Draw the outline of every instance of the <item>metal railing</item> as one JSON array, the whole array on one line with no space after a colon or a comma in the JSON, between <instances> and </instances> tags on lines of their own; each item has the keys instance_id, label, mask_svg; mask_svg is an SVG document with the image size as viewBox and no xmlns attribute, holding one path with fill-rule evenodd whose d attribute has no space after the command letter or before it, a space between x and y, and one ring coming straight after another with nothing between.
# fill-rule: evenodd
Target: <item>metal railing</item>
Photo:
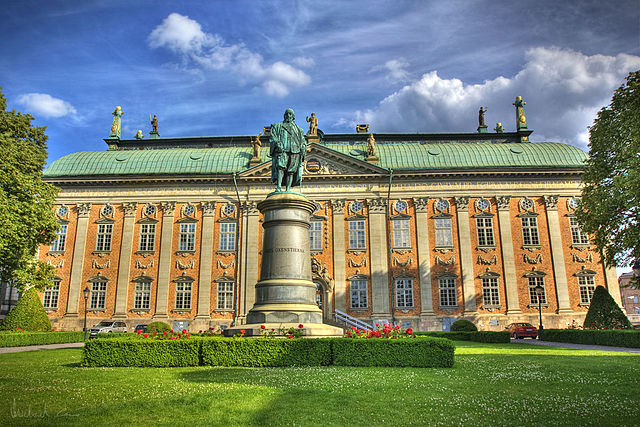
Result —
<instances>
[{"instance_id":1,"label":"metal railing","mask_svg":"<svg viewBox=\"0 0 640 427\"><path fill-rule=\"evenodd\" d=\"M353 326L359 329L369 330L369 331L374 329L373 326L361 320L349 315L348 314L338 310L335 310L335 321L339 323L343 323L348 326Z\"/></svg>"}]
</instances>

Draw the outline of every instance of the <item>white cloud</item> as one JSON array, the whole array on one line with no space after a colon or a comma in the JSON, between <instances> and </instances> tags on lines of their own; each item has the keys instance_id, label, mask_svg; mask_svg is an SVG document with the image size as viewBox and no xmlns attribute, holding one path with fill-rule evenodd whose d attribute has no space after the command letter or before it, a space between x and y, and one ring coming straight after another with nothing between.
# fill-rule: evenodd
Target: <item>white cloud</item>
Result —
<instances>
[{"instance_id":1,"label":"white cloud","mask_svg":"<svg viewBox=\"0 0 640 427\"><path fill-rule=\"evenodd\" d=\"M614 90L622 83L629 72L640 68L640 57L624 54L615 56L594 55L590 56L571 50L539 47L528 50L525 55L526 64L513 78L498 77L476 85L465 85L459 78L442 79L435 70L425 74L419 79L383 99L375 109L354 112L355 121L369 123L374 131L427 131L431 132L474 131L477 126L477 111L480 106L487 106L486 123L491 129L496 122L501 122L507 131L515 131L515 113L512 103L517 95L521 95L527 103L525 109L529 128L535 130L532 139L571 143L585 149L588 137L586 127L592 124L598 110L609 103Z\"/></svg>"},{"instance_id":2,"label":"white cloud","mask_svg":"<svg viewBox=\"0 0 640 427\"><path fill-rule=\"evenodd\" d=\"M69 103L61 99L55 98L48 94L40 93L26 93L18 96L17 101L20 104L25 106L29 113L48 118L51 117L56 118L68 115L76 115L77 113L76 109Z\"/></svg>"},{"instance_id":3,"label":"white cloud","mask_svg":"<svg viewBox=\"0 0 640 427\"><path fill-rule=\"evenodd\" d=\"M300 56L295 58L294 59L293 57L292 62L296 65L303 68L311 68L315 66L315 61L314 59L309 57Z\"/></svg>"},{"instance_id":4,"label":"white cloud","mask_svg":"<svg viewBox=\"0 0 640 427\"><path fill-rule=\"evenodd\" d=\"M410 76L406 68L410 65L406 59L402 58L388 60L384 65L379 65L374 67L369 71L372 72L383 71L387 73L385 77L388 82L392 83L402 83L410 81Z\"/></svg>"},{"instance_id":5,"label":"white cloud","mask_svg":"<svg viewBox=\"0 0 640 427\"><path fill-rule=\"evenodd\" d=\"M150 48L160 48L164 47L180 55L185 63L192 62L205 69L230 72L237 76L241 83L251 82L260 85L268 95L279 97L286 96L292 88L307 86L311 82L311 78L303 71L291 65L278 61L270 65L264 64L264 58L258 53L253 52L243 44L227 45L221 36L204 32L198 22L180 14L172 13L158 26L149 35L148 40ZM291 60L295 64L302 67L310 67L315 64L312 58L298 57Z\"/></svg>"}]
</instances>

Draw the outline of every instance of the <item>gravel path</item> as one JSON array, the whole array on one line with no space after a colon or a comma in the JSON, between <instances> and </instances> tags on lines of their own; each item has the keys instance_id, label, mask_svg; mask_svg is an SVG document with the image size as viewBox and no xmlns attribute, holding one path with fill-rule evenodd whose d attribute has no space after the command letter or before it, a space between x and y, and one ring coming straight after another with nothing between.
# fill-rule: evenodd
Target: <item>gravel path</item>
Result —
<instances>
[{"instance_id":1,"label":"gravel path","mask_svg":"<svg viewBox=\"0 0 640 427\"><path fill-rule=\"evenodd\" d=\"M19 352L40 350L53 349L75 348L84 347L83 341L78 343L64 343L60 344L38 345L29 346L13 347L6 347L0 348L0 354L5 353L12 353Z\"/></svg>"},{"instance_id":2,"label":"gravel path","mask_svg":"<svg viewBox=\"0 0 640 427\"><path fill-rule=\"evenodd\" d=\"M571 343L553 342L541 341L534 339L511 339L512 344L513 343L529 344L536 345L558 347L577 349L597 350L602 351L627 352L630 353L640 353L640 348L631 348L617 347L594 345L575 344Z\"/></svg>"}]
</instances>

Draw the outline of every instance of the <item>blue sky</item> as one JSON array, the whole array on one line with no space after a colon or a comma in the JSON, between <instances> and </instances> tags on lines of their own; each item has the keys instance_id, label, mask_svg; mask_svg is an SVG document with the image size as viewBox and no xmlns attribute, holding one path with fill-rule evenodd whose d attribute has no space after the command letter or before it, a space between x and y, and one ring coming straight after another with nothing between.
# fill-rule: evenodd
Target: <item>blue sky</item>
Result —
<instances>
[{"instance_id":1,"label":"blue sky","mask_svg":"<svg viewBox=\"0 0 640 427\"><path fill-rule=\"evenodd\" d=\"M524 96L529 127L534 130L532 141L563 141L587 150L587 127L630 71L640 69L640 1L472 1L198 1L5 1L0 11L0 84L10 107L35 115L35 124L48 126L50 161L77 150L104 150L115 105L123 108L123 138L132 138L138 129L149 134L149 114L158 114L161 137L257 134L264 126L281 119L284 108L293 107L303 128L306 113L315 112L324 133L353 132L355 123L370 123L373 132L475 132L478 106L487 106L486 120L491 129L500 121L509 132L515 128L514 97Z\"/></svg>"}]
</instances>

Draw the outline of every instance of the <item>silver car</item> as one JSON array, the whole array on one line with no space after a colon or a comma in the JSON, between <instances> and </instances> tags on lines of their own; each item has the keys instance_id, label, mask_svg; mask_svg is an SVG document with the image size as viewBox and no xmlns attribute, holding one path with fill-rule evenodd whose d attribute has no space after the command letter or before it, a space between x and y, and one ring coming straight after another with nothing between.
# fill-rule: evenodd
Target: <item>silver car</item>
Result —
<instances>
[{"instance_id":1,"label":"silver car","mask_svg":"<svg viewBox=\"0 0 640 427\"><path fill-rule=\"evenodd\" d=\"M95 337L99 333L127 333L127 327L124 321L120 321L104 320L99 323L90 329L90 337Z\"/></svg>"}]
</instances>

